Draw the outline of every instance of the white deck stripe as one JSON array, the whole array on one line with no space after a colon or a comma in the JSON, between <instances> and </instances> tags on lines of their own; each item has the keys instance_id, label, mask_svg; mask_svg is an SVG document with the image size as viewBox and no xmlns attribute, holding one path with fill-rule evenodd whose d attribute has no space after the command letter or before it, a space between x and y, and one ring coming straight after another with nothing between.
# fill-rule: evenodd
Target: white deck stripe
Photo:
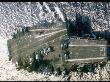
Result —
<instances>
[{"instance_id":1,"label":"white deck stripe","mask_svg":"<svg viewBox=\"0 0 110 82\"><path fill-rule=\"evenodd\" d=\"M46 30L44 31L49 30L49 31L52 30L56 30L61 28L53 28L55 29L51 28L53 29L40 29L28 30L31 31L41 31Z\"/></svg>"},{"instance_id":2,"label":"white deck stripe","mask_svg":"<svg viewBox=\"0 0 110 82\"><path fill-rule=\"evenodd\" d=\"M69 59L64 61L70 61L70 62L74 61L78 61L87 60L94 60L103 59L107 57L98 57L96 58L90 58L78 59Z\"/></svg>"},{"instance_id":3,"label":"white deck stripe","mask_svg":"<svg viewBox=\"0 0 110 82\"><path fill-rule=\"evenodd\" d=\"M69 46L108 46L106 45L74 45L70 44Z\"/></svg>"},{"instance_id":4,"label":"white deck stripe","mask_svg":"<svg viewBox=\"0 0 110 82\"><path fill-rule=\"evenodd\" d=\"M62 31L65 31L67 29L62 29L64 30L61 30L49 33L42 35L36 37L34 38L39 38L44 37L48 35L53 35Z\"/></svg>"}]
</instances>

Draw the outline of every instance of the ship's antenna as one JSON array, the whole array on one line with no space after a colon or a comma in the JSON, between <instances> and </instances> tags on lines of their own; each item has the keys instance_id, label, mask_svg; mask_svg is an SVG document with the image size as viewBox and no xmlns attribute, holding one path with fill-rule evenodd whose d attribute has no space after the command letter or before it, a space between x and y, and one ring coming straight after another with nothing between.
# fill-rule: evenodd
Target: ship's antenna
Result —
<instances>
[{"instance_id":1,"label":"ship's antenna","mask_svg":"<svg viewBox=\"0 0 110 82\"><path fill-rule=\"evenodd\" d=\"M75 2L75 13L77 14L76 8L77 4L77 2Z\"/></svg>"},{"instance_id":2,"label":"ship's antenna","mask_svg":"<svg viewBox=\"0 0 110 82\"><path fill-rule=\"evenodd\" d=\"M89 15L88 15L90 19L91 23L91 29L92 27L91 31L93 31L92 24L92 19L93 21L91 14L91 2L88 2L87 5L88 5L88 9Z\"/></svg>"},{"instance_id":3,"label":"ship's antenna","mask_svg":"<svg viewBox=\"0 0 110 82\"><path fill-rule=\"evenodd\" d=\"M81 16L82 14L81 19L82 23L83 21L83 12L84 14L83 9L84 4L85 3L81 2L81 8L80 6L81 10Z\"/></svg>"},{"instance_id":4,"label":"ship's antenna","mask_svg":"<svg viewBox=\"0 0 110 82\"><path fill-rule=\"evenodd\" d=\"M83 14L83 4L85 3L81 2L81 7L80 5L81 11L82 16Z\"/></svg>"},{"instance_id":5,"label":"ship's antenna","mask_svg":"<svg viewBox=\"0 0 110 82\"><path fill-rule=\"evenodd\" d=\"M78 15L77 10L77 2L75 2L75 11L76 17L75 15L76 18L76 22L77 20L77 13ZM76 28L78 28L77 24L75 24ZM78 35L78 30L77 33Z\"/></svg>"},{"instance_id":6,"label":"ship's antenna","mask_svg":"<svg viewBox=\"0 0 110 82\"><path fill-rule=\"evenodd\" d=\"M109 18L108 14L109 16L108 9L109 3L105 2L103 3L104 7L104 15L107 22L109 28Z\"/></svg>"},{"instance_id":7,"label":"ship's antenna","mask_svg":"<svg viewBox=\"0 0 110 82\"><path fill-rule=\"evenodd\" d=\"M106 7L107 5L107 16L106 19L107 17L108 26L109 28L109 13L108 9L109 7L109 3L105 2L107 3Z\"/></svg>"}]
</instances>

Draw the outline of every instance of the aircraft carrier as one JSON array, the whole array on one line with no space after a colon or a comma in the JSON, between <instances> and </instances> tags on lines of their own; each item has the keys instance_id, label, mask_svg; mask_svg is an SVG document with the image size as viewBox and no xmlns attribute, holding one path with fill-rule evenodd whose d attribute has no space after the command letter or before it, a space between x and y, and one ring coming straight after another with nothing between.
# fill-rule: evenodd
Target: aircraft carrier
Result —
<instances>
[{"instance_id":1,"label":"aircraft carrier","mask_svg":"<svg viewBox=\"0 0 110 82\"><path fill-rule=\"evenodd\" d=\"M49 27L51 28L43 28L33 27L35 28L29 27L24 27L20 28L21 30L22 31L18 30L17 34L13 34L13 39L8 40L8 46L10 54L9 55L9 60L12 60L13 63L15 63L18 69L23 68L29 71L42 71L47 68L52 71L52 68L56 70L60 70L58 69L64 70L66 67L66 69L70 69L73 65L79 65L94 64L98 63L98 64L107 62L107 45L106 47L107 41L104 39L102 39L98 36L101 39L96 39L96 36L95 38L93 32L92 34L88 27L89 26L87 21L86 22L86 23L88 26L82 26L82 28L85 28L89 30L83 30L85 29L80 30L79 24L75 23L76 24L75 29L74 28L74 24L71 30L71 24L68 26L69 22L63 23L61 23L61 25L55 28ZM72 32L75 32L76 29L76 34ZM64 24L68 23L67 25ZM84 34L79 34L82 33Z\"/></svg>"}]
</instances>

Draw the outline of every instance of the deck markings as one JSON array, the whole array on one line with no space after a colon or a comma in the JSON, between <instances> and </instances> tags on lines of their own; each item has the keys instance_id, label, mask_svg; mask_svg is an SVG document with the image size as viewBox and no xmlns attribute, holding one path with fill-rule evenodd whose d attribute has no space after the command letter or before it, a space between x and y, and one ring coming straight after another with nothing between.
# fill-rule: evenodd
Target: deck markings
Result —
<instances>
[{"instance_id":1,"label":"deck markings","mask_svg":"<svg viewBox=\"0 0 110 82\"><path fill-rule=\"evenodd\" d=\"M90 58L78 59L69 59L64 61L70 61L70 62L74 61L78 61L89 60L94 60L103 59L107 57L98 57L96 58Z\"/></svg>"}]
</instances>

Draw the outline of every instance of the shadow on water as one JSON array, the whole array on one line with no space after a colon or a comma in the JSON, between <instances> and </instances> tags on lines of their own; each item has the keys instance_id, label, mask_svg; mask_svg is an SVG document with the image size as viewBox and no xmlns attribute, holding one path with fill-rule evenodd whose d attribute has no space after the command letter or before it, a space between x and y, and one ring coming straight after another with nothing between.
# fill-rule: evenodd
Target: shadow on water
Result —
<instances>
[{"instance_id":1,"label":"shadow on water","mask_svg":"<svg viewBox=\"0 0 110 82\"><path fill-rule=\"evenodd\" d=\"M91 25L91 21L89 17L87 16L81 16L80 14L76 14L76 20L75 21L67 20L66 21L67 33L69 37L74 36L83 37L84 34L88 34L91 35L92 30Z\"/></svg>"},{"instance_id":2,"label":"shadow on water","mask_svg":"<svg viewBox=\"0 0 110 82\"><path fill-rule=\"evenodd\" d=\"M107 46L108 44L107 49L107 57L110 61L110 45L109 47L110 43L110 39L108 40L107 41Z\"/></svg>"}]
</instances>

